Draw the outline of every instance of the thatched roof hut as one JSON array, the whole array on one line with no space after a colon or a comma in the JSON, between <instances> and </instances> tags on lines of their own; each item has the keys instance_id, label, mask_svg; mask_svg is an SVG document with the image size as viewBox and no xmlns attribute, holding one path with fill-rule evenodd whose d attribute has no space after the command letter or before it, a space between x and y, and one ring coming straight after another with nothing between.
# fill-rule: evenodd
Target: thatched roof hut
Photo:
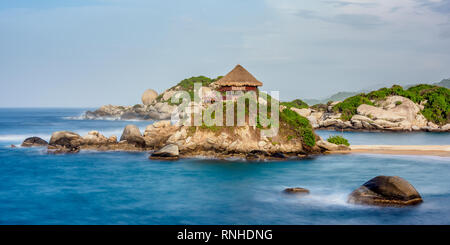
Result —
<instances>
[{"instance_id":1,"label":"thatched roof hut","mask_svg":"<svg viewBox=\"0 0 450 245\"><path fill-rule=\"evenodd\" d=\"M223 77L216 82L214 83L217 85L221 87L229 86L232 87L248 87L246 86L253 87L262 86L263 84L259 81L250 73L243 67L241 65L237 65L233 70Z\"/></svg>"}]
</instances>

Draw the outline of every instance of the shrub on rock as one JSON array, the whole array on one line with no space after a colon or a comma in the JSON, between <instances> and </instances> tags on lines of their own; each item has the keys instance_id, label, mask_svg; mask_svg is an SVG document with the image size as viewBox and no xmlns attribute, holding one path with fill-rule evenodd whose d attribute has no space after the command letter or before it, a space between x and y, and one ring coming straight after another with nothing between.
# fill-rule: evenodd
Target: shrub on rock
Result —
<instances>
[{"instance_id":1,"label":"shrub on rock","mask_svg":"<svg viewBox=\"0 0 450 245\"><path fill-rule=\"evenodd\" d=\"M330 136L327 140L328 142L338 145L344 145L348 146L350 145L348 141L348 140L341 136L335 135L334 136Z\"/></svg>"}]
</instances>

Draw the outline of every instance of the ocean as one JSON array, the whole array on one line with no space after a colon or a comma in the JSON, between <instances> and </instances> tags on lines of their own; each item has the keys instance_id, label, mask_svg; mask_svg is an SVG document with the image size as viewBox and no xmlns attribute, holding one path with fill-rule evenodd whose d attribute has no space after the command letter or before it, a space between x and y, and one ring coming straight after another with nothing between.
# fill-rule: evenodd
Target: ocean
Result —
<instances>
[{"instance_id":1,"label":"ocean","mask_svg":"<svg viewBox=\"0 0 450 245\"><path fill-rule=\"evenodd\" d=\"M208 159L185 159L173 162L148 160L149 153L103 152L85 151L78 154L62 155L47 155L44 148L10 148L11 144L19 145L28 136L38 136L49 141L52 131L67 130L84 135L91 130L97 130L107 136L115 135L119 137L125 125L136 124L143 131L150 122L132 121L81 120L80 114L87 108L67 109L54 108L46 109L0 109L0 224L317 224L450 224L450 157L358 154L352 155L328 155L293 161L252 163L240 161L219 161ZM416 207L400 208L372 207L348 204L346 200L349 193L368 180L379 175L396 175L404 178L414 185L424 199L424 203ZM333 134L343 135L353 144L450 144L450 133L376 133L315 131L323 137ZM287 187L304 187L311 191L310 195L304 196L287 195L282 192Z\"/></svg>"}]
</instances>

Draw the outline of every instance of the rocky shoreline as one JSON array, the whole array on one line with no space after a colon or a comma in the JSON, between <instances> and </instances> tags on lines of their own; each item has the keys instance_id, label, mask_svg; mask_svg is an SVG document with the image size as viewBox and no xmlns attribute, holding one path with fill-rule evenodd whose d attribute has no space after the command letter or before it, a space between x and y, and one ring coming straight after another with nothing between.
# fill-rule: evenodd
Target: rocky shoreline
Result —
<instances>
[{"instance_id":1,"label":"rocky shoreline","mask_svg":"<svg viewBox=\"0 0 450 245\"><path fill-rule=\"evenodd\" d=\"M174 125L168 120L161 120L147 126L143 134L136 125L126 125L119 140L115 135L108 138L97 131L91 131L86 136L81 136L73 132L65 131L54 132L48 143L38 137L32 137L25 140L22 146L27 147L41 146L47 148L48 154L77 153L83 150L110 151L150 152L150 159L156 159L175 160L179 158L206 157L217 159L238 158L253 161L269 160L300 159L310 155L322 154L329 151L349 150L347 146L333 144L318 138L314 147L306 147L300 139L292 139L288 141L281 141L274 143L271 138L260 137L258 129L247 126L229 128L225 131L219 133L198 127L193 127Z\"/></svg>"},{"instance_id":2,"label":"rocky shoreline","mask_svg":"<svg viewBox=\"0 0 450 245\"><path fill-rule=\"evenodd\" d=\"M334 111L333 107L341 101L332 102L325 108L316 109L312 107L299 109L293 107L289 108L309 120L313 128L317 130L359 131L366 132L411 132L415 131L434 132L450 132L450 123L439 125L427 120L420 112L423 108L423 105L417 104L407 98L400 96L389 96L385 100L376 102L375 106L364 104L360 105L357 109L355 114L348 120L344 120L341 113ZM148 104L139 104L132 106L123 106L105 105L94 111L86 111L81 118L89 120L169 120L173 114L177 112L177 105L169 105L168 101L173 94L173 91L166 91L161 96L159 101L155 100ZM281 105L281 109L285 109Z\"/></svg>"},{"instance_id":3,"label":"rocky shoreline","mask_svg":"<svg viewBox=\"0 0 450 245\"><path fill-rule=\"evenodd\" d=\"M410 132L415 131L438 132L450 132L450 124L438 125L427 120L420 112L423 108L423 105L417 104L407 98L400 96L388 96L385 100L379 101L373 106L371 105L363 104L356 108L356 113L348 120L344 120L341 113L335 112L332 108L341 101L331 103L325 108L318 109L310 108L296 109L298 108L290 108L300 115L306 117L310 122L314 129L319 130L357 131L374 132Z\"/></svg>"}]
</instances>

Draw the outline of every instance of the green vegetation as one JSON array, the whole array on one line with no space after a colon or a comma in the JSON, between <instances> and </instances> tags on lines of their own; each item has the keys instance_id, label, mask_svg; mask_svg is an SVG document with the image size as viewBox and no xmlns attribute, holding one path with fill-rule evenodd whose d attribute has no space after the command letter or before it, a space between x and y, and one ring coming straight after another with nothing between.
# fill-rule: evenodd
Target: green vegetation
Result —
<instances>
[{"instance_id":1,"label":"green vegetation","mask_svg":"<svg viewBox=\"0 0 450 245\"><path fill-rule=\"evenodd\" d=\"M342 113L341 118L343 120L350 120L352 116L356 114L357 110L357 106L358 107L362 104L374 105L373 104L368 98L366 98L364 94L360 94L346 99L342 102L337 104L333 108L334 111Z\"/></svg>"},{"instance_id":2,"label":"green vegetation","mask_svg":"<svg viewBox=\"0 0 450 245\"><path fill-rule=\"evenodd\" d=\"M315 145L315 136L313 132L312 126L307 118L301 116L295 112L288 108L287 108L280 112L280 122L284 122L291 126L294 130L302 139L304 144L311 147Z\"/></svg>"},{"instance_id":3,"label":"green vegetation","mask_svg":"<svg viewBox=\"0 0 450 245\"><path fill-rule=\"evenodd\" d=\"M400 101L396 101L395 104L397 106L402 104L402 102Z\"/></svg>"},{"instance_id":4,"label":"green vegetation","mask_svg":"<svg viewBox=\"0 0 450 245\"><path fill-rule=\"evenodd\" d=\"M185 79L181 81L176 85L170 88L169 90L179 90L186 91L190 94L191 100L194 100L194 84L197 83L201 83L202 86L207 87L211 85L211 83L212 83L220 79L223 76L220 76L214 79L209 78L205 76L196 76L198 77L193 77ZM163 97L163 93L157 97L156 101L161 101L162 97ZM175 89L178 87L180 89ZM171 103L169 99L169 104Z\"/></svg>"},{"instance_id":5,"label":"green vegetation","mask_svg":"<svg viewBox=\"0 0 450 245\"><path fill-rule=\"evenodd\" d=\"M296 108L300 109L304 108L308 108L309 107L308 104L303 101L299 99L296 99L290 102L282 102L279 104L285 106L289 109L293 107Z\"/></svg>"},{"instance_id":6,"label":"green vegetation","mask_svg":"<svg viewBox=\"0 0 450 245\"><path fill-rule=\"evenodd\" d=\"M427 84L421 84L419 85L413 86L405 90L400 85L395 85L390 88L384 88L365 94L364 93L348 98L342 102L334 106L333 110L337 112L341 112L342 114L341 118L344 120L349 120L356 112L357 107L362 104L374 105L370 100L379 101L384 99L388 96L395 95L406 97L416 103L422 103L425 109L421 112L426 119L440 125L445 124L450 122L450 90L446 88ZM400 105L397 102L396 105Z\"/></svg>"},{"instance_id":7,"label":"green vegetation","mask_svg":"<svg viewBox=\"0 0 450 245\"><path fill-rule=\"evenodd\" d=\"M201 83L203 87L204 86L209 86L214 80L210 78L203 76L196 76L198 77L193 77L186 79L183 80L176 85L176 86L180 86L182 89L183 90L187 91L195 89L194 88L194 84L197 83Z\"/></svg>"},{"instance_id":8,"label":"green vegetation","mask_svg":"<svg viewBox=\"0 0 450 245\"><path fill-rule=\"evenodd\" d=\"M331 136L327 139L328 142L339 145L343 144L344 145L348 146L350 145L348 141L348 140L341 136L335 135Z\"/></svg>"}]
</instances>

